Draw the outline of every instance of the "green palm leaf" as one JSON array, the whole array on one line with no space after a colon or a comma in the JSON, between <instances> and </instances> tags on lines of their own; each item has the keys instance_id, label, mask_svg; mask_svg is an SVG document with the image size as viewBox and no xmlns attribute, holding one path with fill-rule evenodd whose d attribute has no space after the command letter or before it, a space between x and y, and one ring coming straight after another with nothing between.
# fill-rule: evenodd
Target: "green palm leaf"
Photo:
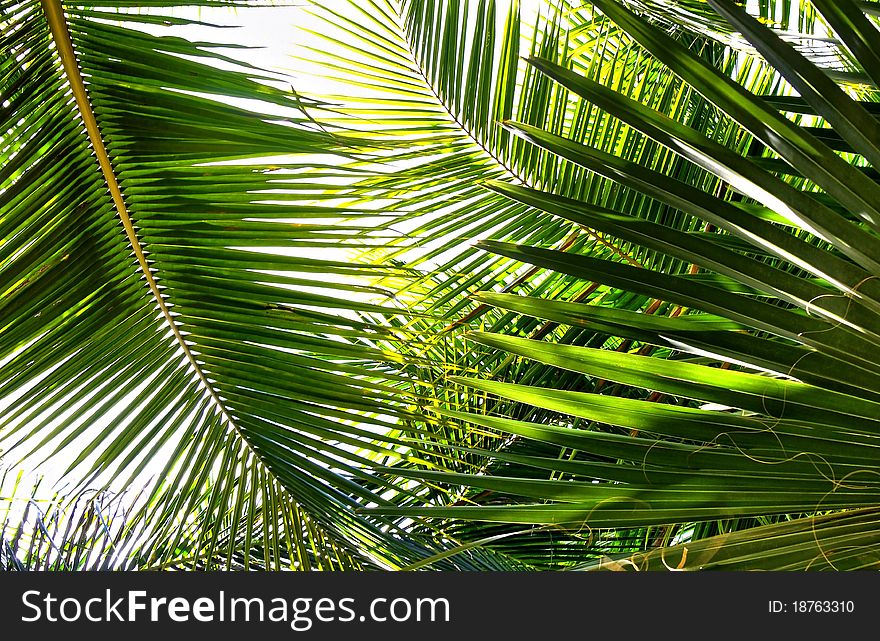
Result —
<instances>
[{"instance_id":1,"label":"green palm leaf","mask_svg":"<svg viewBox=\"0 0 880 641\"><path fill-rule=\"evenodd\" d=\"M595 0L594 5L795 171L771 174L757 160L569 68L547 60L529 60L533 66L581 97L729 184L726 197L545 128L509 120L508 129L533 144L712 225L709 233L655 223L636 212L514 184L491 183L492 190L555 215L681 260L690 268L630 265L577 253L511 243L481 242L482 249L586 282L597 282L675 305L673 318L661 319L631 310L521 296L485 294L479 300L509 310L577 327L588 327L629 338L628 349L615 351L486 333L471 333L473 342L533 362L584 376L593 393L470 379L452 379L473 391L553 412L554 421L504 417L505 404L487 405L479 413L437 407L440 417L507 435L514 443L527 438L556 446L571 455L556 459L535 454L498 454L494 474L474 475L408 470L399 474L444 484L475 504L424 508L376 508L376 513L521 524L554 524L580 532L678 525L676 540L695 540L647 555L615 556L601 566L691 569L705 567L782 569L876 567L877 545L870 526L858 525L877 505L876 437L880 429L877 378L877 297L876 182L859 167L872 164L876 119L792 47L729 1L709 3L801 92L801 99L827 121L851 155L842 155L678 41L616 2ZM868 65L874 33L855 3L843 2L819 8L838 29L838 36L858 60ZM828 512L754 530L748 519ZM744 530L701 540L712 531L693 523L714 521ZM793 172L810 182L787 179ZM552 470L549 480L535 470Z\"/></svg>"},{"instance_id":2,"label":"green palm leaf","mask_svg":"<svg viewBox=\"0 0 880 641\"><path fill-rule=\"evenodd\" d=\"M1 563L11 567L595 569L874 568L880 335L878 139L874 91L877 42L871 3L762 3L759 21L731 2L638 0L532 5L411 0L315 5L321 46L303 47L304 65L336 86L310 99L281 88L288 79L237 61L234 48L147 33L143 26L195 24L161 10L179 4L252 10L252 2L167 2L146 13L128 12L133 3L0 2L0 367L0 438L13 460L66 456L75 498L86 487L127 487L152 473L142 498L108 518L114 498L80 509L64 502L5 521Z\"/></svg>"},{"instance_id":3,"label":"green palm leaf","mask_svg":"<svg viewBox=\"0 0 880 641\"><path fill-rule=\"evenodd\" d=\"M146 33L137 25L164 17L115 13L112 1L83 7L49 1L2 3L2 172L0 176L0 361L0 396L5 399L0 426L9 458L67 456L79 484L127 486L147 472L156 479L130 519L150 526L136 538L135 556L140 567L168 566L298 568L397 567L434 550L429 540L396 537L396 523L354 514L355 506L406 500L418 491L368 473L374 461L419 460L418 451L396 438L394 430L409 398L394 373L400 358L377 347L376 339L395 333L388 323L358 321L353 311L393 316L406 310L374 303L375 267L338 259L313 258L301 249L334 246L358 233L358 210L310 206L299 176L317 152L350 154L350 141L316 128L306 110L316 105L278 89L275 76L246 66L223 70L213 63L232 60L213 45ZM256 101L266 112L235 106L235 98Z\"/></svg>"}]
</instances>

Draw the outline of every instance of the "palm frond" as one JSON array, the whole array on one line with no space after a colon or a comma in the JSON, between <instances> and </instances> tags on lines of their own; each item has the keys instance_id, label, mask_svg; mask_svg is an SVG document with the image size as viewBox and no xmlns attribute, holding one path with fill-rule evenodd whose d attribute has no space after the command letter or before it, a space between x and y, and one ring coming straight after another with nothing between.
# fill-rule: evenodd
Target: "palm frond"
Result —
<instances>
[{"instance_id":1,"label":"palm frond","mask_svg":"<svg viewBox=\"0 0 880 641\"><path fill-rule=\"evenodd\" d=\"M688 569L714 565L770 569L876 566L876 546L870 526L857 526L879 502L875 457L878 398L877 183L861 168L872 166L877 122L867 109L776 34L729 1L713 0L709 3L772 64L848 148L842 154L674 38L614 1L596 0L592 4L706 98L795 173L769 171L742 149L722 142L553 61L529 61L555 81L724 182L726 190L713 192L561 134L526 123L508 122L509 130L535 145L641 193L711 227L661 225L633 211L514 184L491 183L496 193L682 261L688 267L634 266L581 253L496 241L480 242L482 249L586 282L595 282L672 304L671 318L659 318L644 312L534 297L484 294L484 303L575 327L590 327L626 338L622 351L488 333L469 334L474 343L580 376L594 385L591 392L469 378L451 379L477 393L554 411L556 421L505 417L502 404L468 412L437 406L436 414L458 424L562 447L571 457L499 454L495 474L473 475L423 470L398 473L450 487L474 504L411 509L377 508L377 512L515 524L548 524L579 532L676 526L667 542L696 540L646 555L610 557L634 561L636 567ZM816 3L856 59L868 65L876 34L854 2ZM692 524L746 519L737 533L702 539L712 531ZM753 530L747 521L775 516L796 520ZM523 474L527 466L545 474Z\"/></svg>"},{"instance_id":2,"label":"palm frond","mask_svg":"<svg viewBox=\"0 0 880 641\"><path fill-rule=\"evenodd\" d=\"M315 171L315 153L351 155L351 141L318 128L304 110L316 104L278 88L279 77L235 62L215 44L149 34L137 25L157 20L156 14L115 13L131 3L65 4L50 0L2 3L2 171L0 175L0 343L2 415L0 427L8 458L41 460L76 450L69 467L81 486L126 487L148 470L157 478L132 521L151 525L138 539L138 564L147 567L181 564L282 568L395 567L435 551L429 539L403 538L394 522L353 513L356 505L392 503L419 491L369 474L373 463L420 459L416 450L390 434L407 411L411 386L394 373L400 358L377 347L376 339L396 332L387 322L364 323L353 314L359 310L392 317L407 310L373 302L376 267L307 253L358 233L358 210L317 206L298 176L307 167Z\"/></svg>"}]
</instances>

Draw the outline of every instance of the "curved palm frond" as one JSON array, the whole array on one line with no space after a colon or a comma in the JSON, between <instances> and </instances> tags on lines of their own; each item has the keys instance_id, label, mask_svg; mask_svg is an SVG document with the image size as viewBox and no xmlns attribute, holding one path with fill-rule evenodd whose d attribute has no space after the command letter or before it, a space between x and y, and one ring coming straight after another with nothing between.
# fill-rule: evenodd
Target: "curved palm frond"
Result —
<instances>
[{"instance_id":1,"label":"curved palm frond","mask_svg":"<svg viewBox=\"0 0 880 641\"><path fill-rule=\"evenodd\" d=\"M137 562L140 567L168 566L298 568L397 567L437 551L431 539L405 535L394 521L355 514L358 505L389 505L420 492L416 484L379 479L368 470L377 462L420 460L418 448L399 439L400 418L408 416L411 384L397 372L401 358L378 347L378 340L399 334L384 318L408 314L398 305L376 305L375 267L320 252L355 241L369 212L324 206L309 181L324 169L317 154L353 155L352 141L316 126L308 111L318 105L278 87L284 78L237 62L220 45L146 33L139 24L193 24L188 20L149 13L121 13L131 2L69 3L6 0L1 6L0 79L2 132L0 183L0 398L4 398L0 428L8 459L67 457L81 487L125 487L148 472L156 479L132 519L150 526L137 537ZM364 310L381 319L374 323L356 318ZM250 5L207 1L190 6Z\"/></svg>"}]
</instances>

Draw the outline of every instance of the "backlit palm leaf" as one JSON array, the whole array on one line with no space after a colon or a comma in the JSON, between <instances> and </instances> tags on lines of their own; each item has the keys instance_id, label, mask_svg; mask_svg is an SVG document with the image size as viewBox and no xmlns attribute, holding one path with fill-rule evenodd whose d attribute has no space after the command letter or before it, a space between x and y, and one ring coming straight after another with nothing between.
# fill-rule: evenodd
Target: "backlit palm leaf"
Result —
<instances>
[{"instance_id":1,"label":"backlit palm leaf","mask_svg":"<svg viewBox=\"0 0 880 641\"><path fill-rule=\"evenodd\" d=\"M540 4L376 0L367 4L316 3L322 46L302 50L311 71L337 84L314 100L286 90L286 79L237 63L208 44L146 34L138 25L187 24L185 18L115 12L131 2L74 3L2 2L0 190L0 432L14 457L76 452L70 471L81 483L127 485L149 471L156 479L128 515L105 524L101 506L67 518L80 540L122 549L84 557L46 524L62 523L57 508L23 515L31 530L3 550L6 565L271 568L452 567L463 569L584 568L862 568L876 565L878 350L880 190L873 176L880 149L872 86L880 49L867 2L763 3L760 22L729 2L676 2L673 23L662 0Z\"/></svg>"},{"instance_id":2,"label":"backlit palm leaf","mask_svg":"<svg viewBox=\"0 0 880 641\"><path fill-rule=\"evenodd\" d=\"M877 506L880 496L876 451L880 412L877 362L880 345L877 224L880 190L861 166L874 164L877 125L872 115L793 48L729 1L709 3L756 47L801 94L800 110L819 114L852 155L844 158L775 108L618 3L597 0L592 4L617 24L791 168L776 174L705 135L551 61L535 59L529 62L557 82L731 185L725 192L712 193L567 137L526 123L508 122L509 130L536 145L712 225L712 234L657 224L628 209L609 208L513 184L492 183L493 190L563 218L693 264L696 270L645 269L572 252L485 241L483 249L578 279L627 290L681 306L675 319L533 297L487 294L480 299L509 310L574 326L593 327L633 340L627 353L484 333L470 335L476 343L569 372L652 392L649 398L627 398L609 392L583 393L473 379L455 379L473 390L558 412L570 421L558 425L437 409L447 419L568 448L569 459L518 456L517 465L555 472L550 478L506 474L500 458L497 474L476 476L431 472L400 472L458 488L476 488L493 499L480 505L413 510L405 513L520 524L554 524L583 531L715 520L721 529L742 527L735 520L778 514L831 514L679 546L614 566L620 568L779 567L876 567L878 549L868 511L864 517L836 511ZM854 3L815 3L866 71L879 48L875 28ZM703 537L684 526L677 540Z\"/></svg>"},{"instance_id":3,"label":"backlit palm leaf","mask_svg":"<svg viewBox=\"0 0 880 641\"><path fill-rule=\"evenodd\" d=\"M374 341L392 330L357 320L354 311L387 312L368 302L374 268L305 252L344 243L359 231L357 209L317 208L298 180L305 168L317 172L313 152L349 154L348 142L316 128L303 109L315 106L277 88L279 78L243 65L226 70L231 59L209 44L146 34L137 24L167 20L154 14L116 14L128 2L81 5L18 0L0 3L0 91L2 95L0 159L0 397L4 398L0 424L8 458L66 456L80 486L127 485L147 471L155 480L132 521L148 525L137 541L138 564L299 568L393 567L433 551L429 543L394 536L395 524L353 514L355 505L388 503L411 494L401 483L379 481L365 472L375 458L387 462L420 456L388 433L405 409L392 371L400 358L376 348ZM250 100L257 110L235 106L235 99Z\"/></svg>"}]
</instances>

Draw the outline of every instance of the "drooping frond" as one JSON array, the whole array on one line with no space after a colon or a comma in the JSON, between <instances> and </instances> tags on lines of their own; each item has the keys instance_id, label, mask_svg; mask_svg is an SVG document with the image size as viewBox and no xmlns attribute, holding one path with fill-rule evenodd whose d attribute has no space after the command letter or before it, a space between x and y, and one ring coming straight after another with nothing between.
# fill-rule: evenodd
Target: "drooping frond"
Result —
<instances>
[{"instance_id":1,"label":"drooping frond","mask_svg":"<svg viewBox=\"0 0 880 641\"><path fill-rule=\"evenodd\" d=\"M2 3L0 191L0 398L4 399L0 427L8 461L65 457L79 485L125 487L146 474L156 479L132 518L150 525L137 539L140 566L167 566L299 568L395 567L435 551L431 540L406 537L392 521L354 513L358 505L387 505L418 492L417 485L375 478L368 469L376 462L419 460L419 452L394 434L415 388L394 371L401 358L377 347L377 339L396 333L384 319L407 312L396 305L376 305L375 266L356 264L341 251L326 255L326 248L350 242L363 228L358 208L321 207L301 173L321 170L317 154L352 154L351 141L316 126L308 112L316 104L282 88L284 78L240 63L218 45L149 33L140 26L165 22L185 26L193 21L149 13L116 12L130 3L64 3L49 0ZM358 310L376 314L376 324L357 319Z\"/></svg>"}]
</instances>

